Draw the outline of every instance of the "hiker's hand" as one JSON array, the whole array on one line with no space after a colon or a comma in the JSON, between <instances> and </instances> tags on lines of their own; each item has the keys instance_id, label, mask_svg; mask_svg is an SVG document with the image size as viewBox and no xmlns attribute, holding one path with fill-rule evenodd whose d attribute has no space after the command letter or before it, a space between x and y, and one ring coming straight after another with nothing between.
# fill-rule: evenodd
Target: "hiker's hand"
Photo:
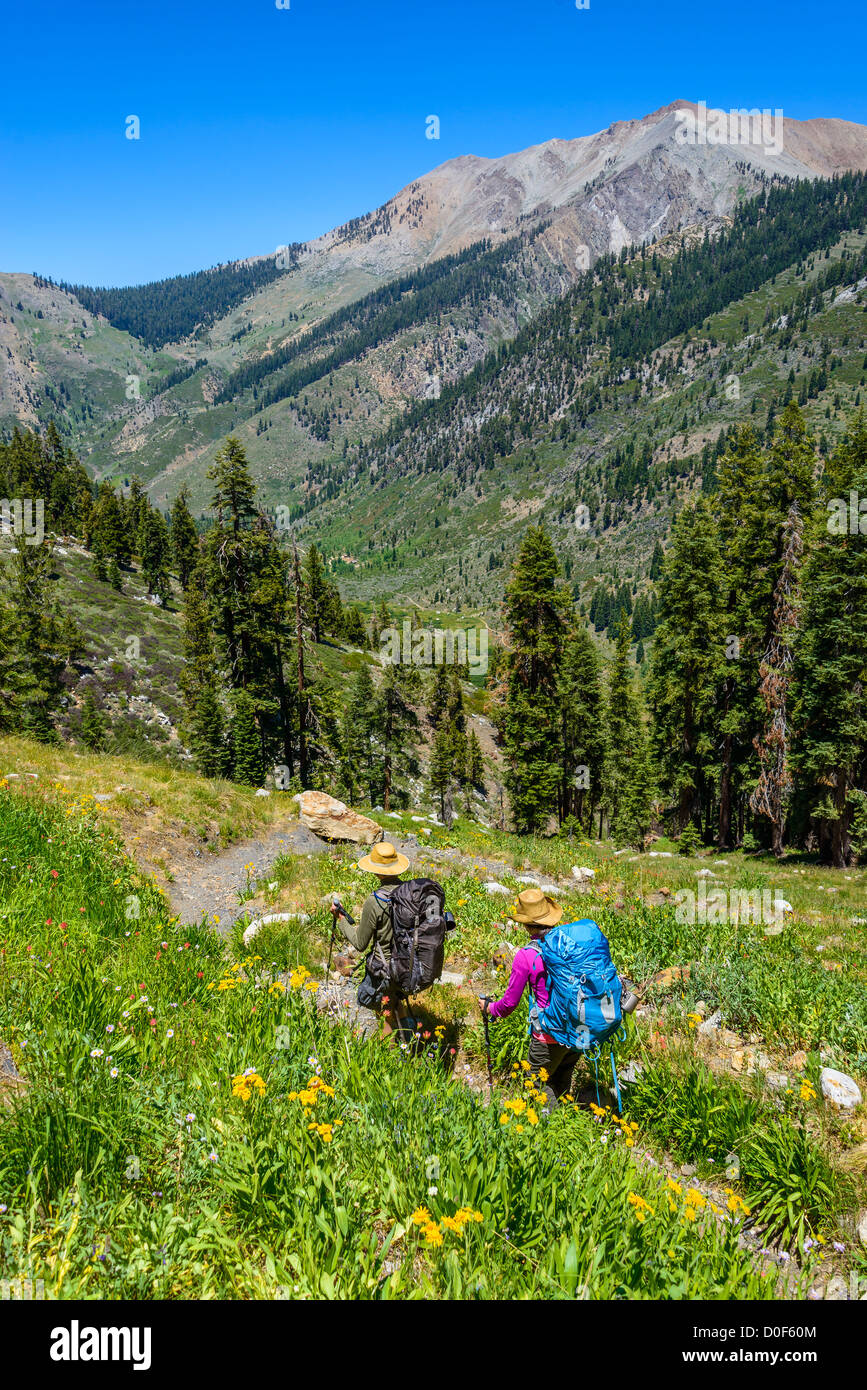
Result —
<instances>
[{"instance_id":1,"label":"hiker's hand","mask_svg":"<svg viewBox=\"0 0 867 1390\"><path fill-rule=\"evenodd\" d=\"M330 910L332 915L335 920L339 917L340 913L340 907L336 902L332 901L330 905Z\"/></svg>"}]
</instances>

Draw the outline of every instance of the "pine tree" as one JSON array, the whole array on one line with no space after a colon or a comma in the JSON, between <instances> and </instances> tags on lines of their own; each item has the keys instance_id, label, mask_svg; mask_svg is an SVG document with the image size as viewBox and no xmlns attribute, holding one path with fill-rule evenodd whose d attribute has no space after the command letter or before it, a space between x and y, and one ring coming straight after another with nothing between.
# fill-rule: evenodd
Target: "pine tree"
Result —
<instances>
[{"instance_id":1,"label":"pine tree","mask_svg":"<svg viewBox=\"0 0 867 1390\"><path fill-rule=\"evenodd\" d=\"M398 799L403 805L407 798L407 778L418 775L419 763L417 754L418 722L407 687L410 668L387 663L376 703L376 733L383 749L383 809L387 812L391 809L393 800Z\"/></svg>"},{"instance_id":2,"label":"pine tree","mask_svg":"<svg viewBox=\"0 0 867 1390\"><path fill-rule=\"evenodd\" d=\"M315 544L311 544L307 551L304 561L303 570L306 593L306 610L314 642L321 642L333 601L320 554Z\"/></svg>"},{"instance_id":3,"label":"pine tree","mask_svg":"<svg viewBox=\"0 0 867 1390\"><path fill-rule=\"evenodd\" d=\"M51 551L47 541L37 546L21 543L10 561L0 565L0 614L4 622L4 632L0 639L0 690L6 691L5 708L0 708L0 722L47 742L56 741L54 717L59 713L64 692L63 671L83 645L83 634L73 618L59 612L50 587Z\"/></svg>"},{"instance_id":4,"label":"pine tree","mask_svg":"<svg viewBox=\"0 0 867 1390\"><path fill-rule=\"evenodd\" d=\"M853 861L852 827L864 794L867 765L867 536L862 532L863 518L846 519L842 528L824 507L814 520L810 533L811 545L803 576L804 608L795 675L796 738L791 761L802 782L812 816L818 821L820 850L823 861L842 869ZM860 498L867 496L867 422L862 411L851 423L844 439L828 463L825 484L829 497L843 498L847 512L851 493Z\"/></svg>"},{"instance_id":5,"label":"pine tree","mask_svg":"<svg viewBox=\"0 0 867 1390\"><path fill-rule=\"evenodd\" d=\"M342 724L340 778L342 789L351 801L363 795L373 804L378 804L382 798L384 781L382 749L377 737L377 709L376 694L369 667L365 663L358 670L351 684Z\"/></svg>"},{"instance_id":6,"label":"pine tree","mask_svg":"<svg viewBox=\"0 0 867 1390\"><path fill-rule=\"evenodd\" d=\"M92 752L100 751L104 747L106 729L105 722L96 705L92 691L88 689L85 694L82 706L80 729L81 740L86 748Z\"/></svg>"},{"instance_id":7,"label":"pine tree","mask_svg":"<svg viewBox=\"0 0 867 1390\"><path fill-rule=\"evenodd\" d=\"M803 520L797 500L792 500L783 536L785 549L782 569L776 585L772 630L760 666L760 691L766 710L765 727L755 741L761 767L759 781L750 798L751 808L771 821L773 853L778 857L782 855L786 808L793 784L790 762L791 729L789 708L794 658L794 646L799 620L800 573L803 548Z\"/></svg>"},{"instance_id":8,"label":"pine tree","mask_svg":"<svg viewBox=\"0 0 867 1390\"><path fill-rule=\"evenodd\" d=\"M429 772L429 781L431 790L439 799L441 820L446 824L446 799L455 778L454 765L454 744L452 734L448 727L442 725L436 730L432 751Z\"/></svg>"},{"instance_id":9,"label":"pine tree","mask_svg":"<svg viewBox=\"0 0 867 1390\"><path fill-rule=\"evenodd\" d=\"M222 710L213 685L208 684L199 690L189 721L191 748L197 764L204 776L212 778L225 776L228 770L230 755L226 742L225 723Z\"/></svg>"},{"instance_id":10,"label":"pine tree","mask_svg":"<svg viewBox=\"0 0 867 1390\"><path fill-rule=\"evenodd\" d=\"M116 560L113 557L107 569L107 575L108 581L113 589L119 592L123 592L123 585L121 572Z\"/></svg>"},{"instance_id":11,"label":"pine tree","mask_svg":"<svg viewBox=\"0 0 867 1390\"><path fill-rule=\"evenodd\" d=\"M164 606L170 595L170 583L168 571L170 552L169 533L161 513L146 504L142 509L138 537L138 552L141 562L142 574L148 594L158 598Z\"/></svg>"},{"instance_id":12,"label":"pine tree","mask_svg":"<svg viewBox=\"0 0 867 1390\"><path fill-rule=\"evenodd\" d=\"M603 782L605 754L604 708L599 657L593 640L587 631L580 628L570 634L564 645L559 682L561 715L562 767L560 798L560 822L575 816L590 831L595 810L600 800Z\"/></svg>"},{"instance_id":13,"label":"pine tree","mask_svg":"<svg viewBox=\"0 0 867 1390\"><path fill-rule=\"evenodd\" d=\"M429 695L426 713L428 721L432 729L437 730L446 719L449 702L449 679L447 667L443 664L434 666L432 671L429 684Z\"/></svg>"},{"instance_id":14,"label":"pine tree","mask_svg":"<svg viewBox=\"0 0 867 1390\"><path fill-rule=\"evenodd\" d=\"M720 761L717 843L722 850L732 844L732 816L736 805L742 817L747 793L758 775L753 742L761 717L757 702L758 662L764 637L768 596L762 568L768 561L767 544L768 536L763 509L763 460L756 434L749 425L736 431L718 464L714 503L724 564L723 607L727 616L725 663L720 677L717 733Z\"/></svg>"},{"instance_id":15,"label":"pine tree","mask_svg":"<svg viewBox=\"0 0 867 1390\"><path fill-rule=\"evenodd\" d=\"M691 820L702 832L706 813L712 804L717 772L716 727L718 686L724 675L726 626L724 574L717 527L705 498L680 512L674 527L660 582L660 622L655 635L649 693L653 722L654 753L664 787L676 800L676 830L680 834Z\"/></svg>"},{"instance_id":16,"label":"pine tree","mask_svg":"<svg viewBox=\"0 0 867 1390\"><path fill-rule=\"evenodd\" d=\"M198 533L188 503L189 494L184 486L179 493L172 508L170 524L170 544L172 561L181 587L186 592L197 560L199 549Z\"/></svg>"},{"instance_id":17,"label":"pine tree","mask_svg":"<svg viewBox=\"0 0 867 1390\"><path fill-rule=\"evenodd\" d=\"M350 606L344 609L343 628L343 637L350 644L364 649L368 644L368 636L361 612L356 606Z\"/></svg>"},{"instance_id":18,"label":"pine tree","mask_svg":"<svg viewBox=\"0 0 867 1390\"><path fill-rule=\"evenodd\" d=\"M232 758L232 776L235 781L257 786L261 784L263 769L260 732L257 725L253 700L245 690L234 691L231 730Z\"/></svg>"},{"instance_id":19,"label":"pine tree","mask_svg":"<svg viewBox=\"0 0 867 1390\"><path fill-rule=\"evenodd\" d=\"M558 583L560 569L550 540L543 528L529 527L506 588L505 612L509 630L505 706L502 726L506 767L505 779L510 795L513 822L518 833L530 833L544 828L550 816L557 814L561 764L557 735L560 726L559 669L567 613L572 606L568 595Z\"/></svg>"},{"instance_id":20,"label":"pine tree","mask_svg":"<svg viewBox=\"0 0 867 1390\"><path fill-rule=\"evenodd\" d=\"M647 768L646 741L641 708L635 688L629 656L630 644L630 626L628 616L622 611L617 629L615 658L609 679L605 702L607 755L605 763L603 794L608 815L609 831L616 838L632 843L640 822L649 816L650 789ZM646 796L647 806L641 806L641 796Z\"/></svg>"}]
</instances>

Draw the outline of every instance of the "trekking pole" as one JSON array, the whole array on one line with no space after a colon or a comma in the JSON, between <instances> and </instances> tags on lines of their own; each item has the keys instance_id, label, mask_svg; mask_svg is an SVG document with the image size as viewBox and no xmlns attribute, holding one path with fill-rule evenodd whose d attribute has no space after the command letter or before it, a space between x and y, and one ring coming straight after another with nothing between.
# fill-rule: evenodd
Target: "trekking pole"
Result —
<instances>
[{"instance_id":1,"label":"trekking pole","mask_svg":"<svg viewBox=\"0 0 867 1390\"><path fill-rule=\"evenodd\" d=\"M493 1081L491 1051L489 1028L489 1018L487 1010L487 1006L490 1001L490 996L480 996L482 1007L488 1073L489 1087L491 1091L493 1087Z\"/></svg>"},{"instance_id":2,"label":"trekking pole","mask_svg":"<svg viewBox=\"0 0 867 1390\"><path fill-rule=\"evenodd\" d=\"M337 914L332 913L332 924L327 965L326 980L330 977L332 955L338 914L343 915L354 926L355 920L346 910L340 900L334 898L331 904L339 910Z\"/></svg>"}]
</instances>

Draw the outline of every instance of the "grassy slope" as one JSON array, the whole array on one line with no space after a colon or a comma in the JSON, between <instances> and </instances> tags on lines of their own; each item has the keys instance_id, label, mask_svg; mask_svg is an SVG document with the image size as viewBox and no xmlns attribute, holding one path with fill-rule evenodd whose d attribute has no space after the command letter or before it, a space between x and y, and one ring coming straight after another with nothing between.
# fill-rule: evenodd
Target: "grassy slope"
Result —
<instances>
[{"instance_id":1,"label":"grassy slope","mask_svg":"<svg viewBox=\"0 0 867 1390\"><path fill-rule=\"evenodd\" d=\"M762 925L679 923L672 907L659 904L658 889L696 888L697 859L613 856L609 847L517 838L461 822L449 832L427 825L428 834L408 815L379 819L391 835L417 834L430 853L429 870L443 881L460 929L450 940L448 968L464 975L468 984L437 986L415 1005L430 1030L442 1025L460 1075L478 1073L483 1045L474 998L476 991L502 988L504 969L491 966L500 946L520 939L502 924L507 899L485 893L486 858L540 871L543 880L561 878L567 918L592 914L608 933L619 967L641 981L673 967L691 966L688 978L663 974L649 990L645 1015L638 1017L618 1051L619 1065L636 1061L643 1070L637 1083L625 1088L627 1118L639 1123L639 1150L666 1162L678 1182L681 1161L693 1165L701 1192L725 1205L722 1171L733 1151L741 1166L741 1192L767 1221L781 1220L784 1244L801 1245L810 1231L845 1245L834 1266L863 1267L851 1240L867 1137L862 1111L843 1117L812 1096L823 1064L835 1065L855 1076L864 1090L867 1071L867 1009L863 928L857 920L865 871L840 876L797 858L781 864L735 855L702 859L726 886L768 887L784 895L796 908L780 937L766 937ZM310 925L269 928L245 951L236 931L233 946L249 974L264 968L277 974L302 964L320 974L329 928L322 895L337 889L352 911L368 889L352 868L354 853L347 847L321 857L280 860L257 890L250 908L308 911ZM278 806L237 789L125 762L120 774L129 791L80 819L118 827L138 858L150 817L155 816L164 839L177 819L195 836L198 819L228 820L232 834L257 834ZM525 1020L517 1014L494 1030L495 1057L508 1095L510 1066L524 1054ZM68 786L77 793L105 784L115 771L106 759L65 756ZM4 761L51 770L58 756L15 741L4 744ZM45 874L25 902L24 917L32 946L35 924L68 908L47 908ZM236 1070L252 1064L266 1071L247 1018L238 1017ZM789 1075L789 1094L771 1093L750 1065L754 1053ZM695 1009L703 1005L705 1014L719 1008L730 1036L705 1039L695 1031ZM562 880L574 862L595 867L597 876L587 893ZM40 804L45 777L37 789L13 784L14 806ZM262 1272L245 1265L250 1291L263 1292ZM150 988L155 968L142 962L131 971ZM702 1289L694 1268L683 1284L693 1297ZM807 1259L806 1273L821 1280L830 1270ZM327 1034L318 1031L308 1037L321 1059ZM436 1101L419 1099L414 1125ZM426 1140L442 1161L445 1137ZM194 935L201 949L219 953L223 947ZM12 822L6 819L3 844L15 844ZM343 1052L327 1043L328 1053L342 1069ZM553 1242L549 1279L559 1280ZM447 1126L449 1145L465 1143ZM467 1190L455 1199L483 1203ZM20 1012L6 1017L20 1028ZM792 1206L779 1216L781 1199Z\"/></svg>"},{"instance_id":2,"label":"grassy slope","mask_svg":"<svg viewBox=\"0 0 867 1390\"><path fill-rule=\"evenodd\" d=\"M797 1290L772 1261L739 1247L739 1203L714 1211L697 1187L690 1196L635 1159L634 1129L615 1139L612 1123L566 1106L547 1123L535 1124L523 1100L514 1115L456 1083L434 1040L418 1059L324 1022L298 969L278 988L257 958L231 964L220 941L204 927L178 934L159 897L123 855L94 813L62 796L58 804L0 789L4 841L13 854L0 864L3 898L0 1032L29 1083L0 1117L0 1273L43 1280L48 1297L717 1297L760 1298ZM463 1208L474 1216L453 1222Z\"/></svg>"}]
</instances>

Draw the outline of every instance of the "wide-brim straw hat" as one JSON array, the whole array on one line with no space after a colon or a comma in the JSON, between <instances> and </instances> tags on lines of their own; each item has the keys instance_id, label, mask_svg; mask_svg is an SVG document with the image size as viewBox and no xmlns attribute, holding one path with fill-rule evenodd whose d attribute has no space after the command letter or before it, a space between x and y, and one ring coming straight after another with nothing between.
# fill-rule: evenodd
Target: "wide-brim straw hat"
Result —
<instances>
[{"instance_id":1,"label":"wide-brim straw hat","mask_svg":"<svg viewBox=\"0 0 867 1390\"><path fill-rule=\"evenodd\" d=\"M563 909L551 898L546 895L538 888L530 888L519 894L514 907L510 914L512 920L528 926L547 927L559 924L563 916Z\"/></svg>"},{"instance_id":2,"label":"wide-brim straw hat","mask_svg":"<svg viewBox=\"0 0 867 1390\"><path fill-rule=\"evenodd\" d=\"M409 867L409 859L395 849L394 845L389 842L382 841L373 846L369 854L358 861L357 867L363 871L373 873L381 877L399 876Z\"/></svg>"}]
</instances>

